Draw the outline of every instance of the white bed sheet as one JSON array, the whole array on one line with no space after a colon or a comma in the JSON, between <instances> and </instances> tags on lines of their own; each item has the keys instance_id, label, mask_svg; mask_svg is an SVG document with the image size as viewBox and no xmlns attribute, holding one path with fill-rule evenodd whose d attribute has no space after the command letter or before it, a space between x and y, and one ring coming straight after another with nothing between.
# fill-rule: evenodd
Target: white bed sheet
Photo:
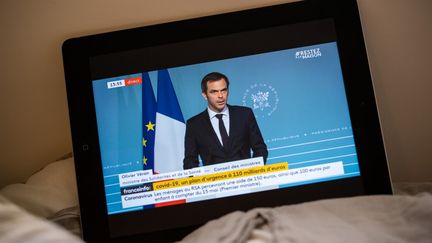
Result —
<instances>
[{"instance_id":1,"label":"white bed sheet","mask_svg":"<svg viewBox=\"0 0 432 243\"><path fill-rule=\"evenodd\" d=\"M51 243L49 242L57 243L61 242L68 243L82 243L83 241L78 237L72 234L59 226L39 217L33 215L12 203L2 196L0 194L0 242L10 242Z\"/></svg>"},{"instance_id":2,"label":"white bed sheet","mask_svg":"<svg viewBox=\"0 0 432 243\"><path fill-rule=\"evenodd\" d=\"M34 215L46 218L51 216L63 209L79 205L78 204L77 188L75 176L74 161L72 157L64 159L49 164L41 170L29 177L26 183L21 183L11 184L1 189L0 194L15 204L23 208Z\"/></svg>"},{"instance_id":3,"label":"white bed sheet","mask_svg":"<svg viewBox=\"0 0 432 243\"><path fill-rule=\"evenodd\" d=\"M211 221L183 239L182 242L247 242L251 243L262 242L347 242L432 242L432 194L424 193L416 196L399 195L393 196L366 196L324 200L274 208L259 208L246 212L234 212L216 220Z\"/></svg>"}]
</instances>

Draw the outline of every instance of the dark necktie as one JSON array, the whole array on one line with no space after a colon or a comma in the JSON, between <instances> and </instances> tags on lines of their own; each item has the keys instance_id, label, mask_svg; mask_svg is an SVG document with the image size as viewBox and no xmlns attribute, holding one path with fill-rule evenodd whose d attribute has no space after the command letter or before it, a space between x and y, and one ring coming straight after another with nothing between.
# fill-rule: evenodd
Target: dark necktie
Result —
<instances>
[{"instance_id":1,"label":"dark necktie","mask_svg":"<svg viewBox=\"0 0 432 243\"><path fill-rule=\"evenodd\" d=\"M223 146L226 147L228 142L228 137L229 139L223 120L222 121L223 114L216 114L217 119L218 117L219 123L219 130L221 135Z\"/></svg>"}]
</instances>

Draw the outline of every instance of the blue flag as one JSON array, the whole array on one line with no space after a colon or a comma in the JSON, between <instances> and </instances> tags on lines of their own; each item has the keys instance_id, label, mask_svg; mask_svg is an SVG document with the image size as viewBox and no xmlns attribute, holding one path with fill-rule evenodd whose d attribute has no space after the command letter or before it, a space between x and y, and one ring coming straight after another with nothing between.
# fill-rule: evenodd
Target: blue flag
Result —
<instances>
[{"instance_id":1,"label":"blue flag","mask_svg":"<svg viewBox=\"0 0 432 243\"><path fill-rule=\"evenodd\" d=\"M167 70L159 70L158 74L157 107L156 120L158 124L158 128L156 129L155 148L155 171L158 173L162 173L183 170L184 147L185 123L175 91L173 87L169 73Z\"/></svg>"},{"instance_id":2,"label":"blue flag","mask_svg":"<svg viewBox=\"0 0 432 243\"><path fill-rule=\"evenodd\" d=\"M148 73L143 73L142 94L142 107L143 121L143 137L142 141L143 149L143 170L152 169L154 173L154 147L155 141L156 119L156 102L153 90Z\"/></svg>"}]
</instances>

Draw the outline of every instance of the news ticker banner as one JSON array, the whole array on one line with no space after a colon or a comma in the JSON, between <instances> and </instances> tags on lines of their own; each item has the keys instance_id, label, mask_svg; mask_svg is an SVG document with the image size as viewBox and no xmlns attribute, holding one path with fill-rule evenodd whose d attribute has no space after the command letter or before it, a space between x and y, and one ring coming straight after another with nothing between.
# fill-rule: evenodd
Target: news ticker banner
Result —
<instances>
[{"instance_id":1,"label":"news ticker banner","mask_svg":"<svg viewBox=\"0 0 432 243\"><path fill-rule=\"evenodd\" d=\"M250 168L264 165L263 157L257 157L253 158L211 165L194 168L180 171L169 172L167 173L153 174L153 170L144 170L125 173L118 175L119 179L120 187L124 187L146 183L160 181L165 180L169 180L183 178L193 176L197 176L239 169Z\"/></svg>"},{"instance_id":2,"label":"news ticker banner","mask_svg":"<svg viewBox=\"0 0 432 243\"><path fill-rule=\"evenodd\" d=\"M123 208L150 205L157 207L172 205L223 197L238 195L267 190L276 189L283 185L343 175L344 173L343 163L340 161L329 163L293 169L289 169L287 162L278 163L269 165L261 165L236 169L229 169L240 165L236 162L226 163L225 168L219 172L203 174L192 176L180 177L172 179L151 181L136 185L121 188L121 198ZM170 174L177 175L177 171ZM243 165L249 164L242 161Z\"/></svg>"}]
</instances>

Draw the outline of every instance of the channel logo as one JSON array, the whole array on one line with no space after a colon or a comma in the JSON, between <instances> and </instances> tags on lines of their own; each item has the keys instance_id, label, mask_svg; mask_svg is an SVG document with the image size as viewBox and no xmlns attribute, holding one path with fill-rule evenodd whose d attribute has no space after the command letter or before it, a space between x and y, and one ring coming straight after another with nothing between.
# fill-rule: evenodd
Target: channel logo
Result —
<instances>
[{"instance_id":1,"label":"channel logo","mask_svg":"<svg viewBox=\"0 0 432 243\"><path fill-rule=\"evenodd\" d=\"M307 59L321 57L322 55L320 48L312 48L314 49L309 49L298 51L295 54L295 58L298 59Z\"/></svg>"}]
</instances>

